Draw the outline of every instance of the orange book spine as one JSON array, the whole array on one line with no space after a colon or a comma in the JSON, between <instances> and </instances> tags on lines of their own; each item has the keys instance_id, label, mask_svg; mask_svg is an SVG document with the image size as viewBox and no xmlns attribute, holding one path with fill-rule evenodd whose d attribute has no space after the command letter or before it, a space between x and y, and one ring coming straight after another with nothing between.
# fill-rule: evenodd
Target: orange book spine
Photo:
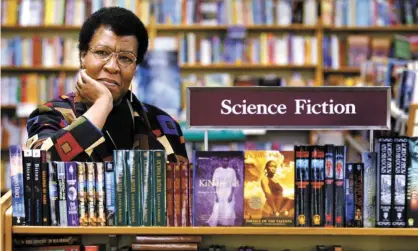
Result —
<instances>
[{"instance_id":1,"label":"orange book spine","mask_svg":"<svg viewBox=\"0 0 418 251\"><path fill-rule=\"evenodd\" d=\"M175 167L174 163L167 163L166 176L166 200L167 206L166 204L167 210L167 225L170 226L174 226L174 167Z\"/></svg>"},{"instance_id":2,"label":"orange book spine","mask_svg":"<svg viewBox=\"0 0 418 251\"><path fill-rule=\"evenodd\" d=\"M189 174L188 167L187 163L182 163L180 164L181 178L181 226L189 226L189 222L188 211L189 211L188 206L188 193L189 189L188 178Z\"/></svg>"},{"instance_id":3,"label":"orange book spine","mask_svg":"<svg viewBox=\"0 0 418 251\"><path fill-rule=\"evenodd\" d=\"M180 165L179 163L175 163L174 174L174 226L181 226L181 172Z\"/></svg>"}]
</instances>

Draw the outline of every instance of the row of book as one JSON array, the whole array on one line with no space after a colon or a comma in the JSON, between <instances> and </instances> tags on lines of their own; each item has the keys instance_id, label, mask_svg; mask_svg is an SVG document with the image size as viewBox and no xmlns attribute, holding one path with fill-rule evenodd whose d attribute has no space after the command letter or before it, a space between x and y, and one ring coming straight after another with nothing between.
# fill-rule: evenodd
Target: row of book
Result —
<instances>
[{"instance_id":1,"label":"row of book","mask_svg":"<svg viewBox=\"0 0 418 251\"><path fill-rule=\"evenodd\" d=\"M316 37L291 34L278 35L271 33L262 32L257 36L246 36L243 30L240 35L236 36L228 34L224 37L216 35L210 36L199 36L195 33L188 33L180 36L179 55L179 64L199 64L206 65L223 63L230 64L240 64L283 65L313 65L317 63L317 44Z\"/></svg>"},{"instance_id":2,"label":"row of book","mask_svg":"<svg viewBox=\"0 0 418 251\"><path fill-rule=\"evenodd\" d=\"M45 103L52 99L61 95L67 94L75 91L76 78L75 74L62 73L58 74L39 74L33 73L25 74L21 74L17 76L1 76L1 105L17 105L20 103L25 103L40 104Z\"/></svg>"},{"instance_id":3,"label":"row of book","mask_svg":"<svg viewBox=\"0 0 418 251\"><path fill-rule=\"evenodd\" d=\"M185 163L166 163L165 151L149 150L150 151L119 150L114 152L114 162L61 162L48 160L47 151L23 149L17 146L11 146L10 151L13 215L13 225L74 226L190 226L191 203L189 199L192 182L191 175L192 169Z\"/></svg>"},{"instance_id":4,"label":"row of book","mask_svg":"<svg viewBox=\"0 0 418 251\"><path fill-rule=\"evenodd\" d=\"M30 37L22 37L18 35L11 37L2 37L1 41L2 45L1 52L1 66L32 66L53 67L61 65L69 67L79 67L78 39L74 37L50 36L41 36L37 35Z\"/></svg>"},{"instance_id":5,"label":"row of book","mask_svg":"<svg viewBox=\"0 0 418 251\"><path fill-rule=\"evenodd\" d=\"M190 24L217 25L223 24L232 25L250 25L254 24L279 25L288 25L292 23L301 23L314 26L317 22L317 15L318 5L315 0L283 0L279 1L269 0L262 1L254 0L239 0L233 1L219 0L198 1L192 0L174 0L158 1L140 0L136 1L130 0L66 0L49 1L45 0L2 0L2 17L1 24L6 25L20 25L24 26L43 25L81 25L87 16L103 7L117 6L129 9L137 15L145 24L149 24L151 14L155 17L157 23L165 24L186 25Z\"/></svg>"},{"instance_id":6,"label":"row of book","mask_svg":"<svg viewBox=\"0 0 418 251\"><path fill-rule=\"evenodd\" d=\"M345 66L354 67L358 67L366 62L370 58L378 58L382 59L397 58L407 60L414 58L418 58L418 35L403 36L396 35L392 37L372 37L368 35L349 35L344 39L336 35L324 36L323 43L323 53L324 67L335 69L338 69ZM402 48L402 52L400 53L398 48ZM403 55L402 58L397 55ZM402 42L402 46L398 45Z\"/></svg>"},{"instance_id":7,"label":"row of book","mask_svg":"<svg viewBox=\"0 0 418 251\"><path fill-rule=\"evenodd\" d=\"M414 0L387 0L375 1L353 0L322 0L321 11L323 24L329 26L379 26L388 26L407 25L418 24L418 2Z\"/></svg>"}]
</instances>

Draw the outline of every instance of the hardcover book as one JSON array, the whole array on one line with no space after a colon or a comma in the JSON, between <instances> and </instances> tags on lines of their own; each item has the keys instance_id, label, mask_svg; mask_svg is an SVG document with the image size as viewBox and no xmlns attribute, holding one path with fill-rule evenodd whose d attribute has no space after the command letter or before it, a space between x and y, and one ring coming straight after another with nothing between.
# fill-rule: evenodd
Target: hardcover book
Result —
<instances>
[{"instance_id":1,"label":"hardcover book","mask_svg":"<svg viewBox=\"0 0 418 251\"><path fill-rule=\"evenodd\" d=\"M241 151L196 151L194 157L194 196L193 200L194 206L194 222L196 226L239 226L243 225L243 197L244 185L243 181L244 171L244 153Z\"/></svg>"},{"instance_id":2,"label":"hardcover book","mask_svg":"<svg viewBox=\"0 0 418 251\"><path fill-rule=\"evenodd\" d=\"M248 150L244 152L245 156L245 166L244 199L244 221L245 225L254 226L264 226L268 225L277 226L294 226L294 189L295 185L294 168L294 151L266 151Z\"/></svg>"},{"instance_id":3,"label":"hardcover book","mask_svg":"<svg viewBox=\"0 0 418 251\"><path fill-rule=\"evenodd\" d=\"M310 209L310 202L309 183L310 179L309 174L309 166L310 154L308 146L295 146L295 171L296 169L295 178L295 201L296 199L295 208L295 226L302 227L306 227L310 226L310 219L309 215Z\"/></svg>"}]
</instances>

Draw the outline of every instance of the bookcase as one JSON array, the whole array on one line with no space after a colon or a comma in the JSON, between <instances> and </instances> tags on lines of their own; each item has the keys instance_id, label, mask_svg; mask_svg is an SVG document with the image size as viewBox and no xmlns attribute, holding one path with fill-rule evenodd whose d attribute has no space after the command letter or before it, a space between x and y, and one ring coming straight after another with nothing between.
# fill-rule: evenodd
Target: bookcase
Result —
<instances>
[{"instance_id":1,"label":"bookcase","mask_svg":"<svg viewBox=\"0 0 418 251\"><path fill-rule=\"evenodd\" d=\"M119 235L127 244L136 235L200 235L204 236L202 247L214 243L227 245L228 250L233 250L242 245L250 245L261 249L278 250L289 248L293 251L311 250L315 245L324 244L333 244L356 249L373 251L382 250L412 250L418 248L418 229L412 229L322 228L312 228L252 227L218 227L214 228L206 227L58 227L12 226L11 192L7 192L1 199L0 216L0 248L7 251L11 250L11 239L13 234L32 235L73 234L85 235L86 242L94 240L102 241L109 235ZM314 85L321 86L327 76L331 74L346 75L359 75L360 71L359 67L341 67L337 69L324 67L323 51L323 37L332 34L343 36L350 34L389 35L397 33L404 34L418 34L418 24L392 26L350 27L335 27L324 23L320 16L316 25L295 24L287 25L245 25L246 32L253 34L259 34L263 32L278 34L289 32L297 34L309 34L316 38L316 46L317 60L316 64L289 65L259 64L229 64L223 63L206 65L198 64L183 64L179 67L183 73L229 72L235 75L242 75L246 74L261 75L276 72L286 75L296 72L312 77ZM223 34L227 32L229 25L171 25L150 23L148 27L152 39L157 36L191 32L206 34ZM75 37L81 26L65 25L51 25L27 27L15 25L2 25L2 31L5 36L20 34L27 36L35 34L50 36L59 33L64 36ZM47 74L57 74L62 73L75 74L79 68L62 65L49 67L37 66L2 66L1 70L4 75L18 75L26 73ZM15 106L1 106L9 109Z\"/></svg>"}]
</instances>

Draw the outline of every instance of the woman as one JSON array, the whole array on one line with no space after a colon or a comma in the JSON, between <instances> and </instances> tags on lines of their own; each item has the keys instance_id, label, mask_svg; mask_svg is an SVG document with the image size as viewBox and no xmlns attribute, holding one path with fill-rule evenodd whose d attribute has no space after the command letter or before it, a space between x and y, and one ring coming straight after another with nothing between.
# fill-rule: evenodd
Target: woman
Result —
<instances>
[{"instance_id":1,"label":"woman","mask_svg":"<svg viewBox=\"0 0 418 251\"><path fill-rule=\"evenodd\" d=\"M265 195L266 199L263 209L263 217L269 217L290 216L289 213L293 206L293 201L283 196L283 189L276 177L277 163L276 161L271 160L266 163L264 170L265 176L261 180L261 186Z\"/></svg>"},{"instance_id":2,"label":"woman","mask_svg":"<svg viewBox=\"0 0 418 251\"><path fill-rule=\"evenodd\" d=\"M118 149L162 149L166 151L168 160L173 162L180 161L187 162L187 156L184 139L179 124L165 112L154 106L140 102L129 90L137 66L143 59L148 47L148 34L143 24L133 12L116 6L102 9L92 14L84 23L79 34L79 55L81 68L76 85L77 92L68 95L64 95L39 107L30 116L27 126L29 138L27 142L27 147L48 150L53 160L72 161L99 161L112 160L113 150Z\"/></svg>"}]
</instances>

